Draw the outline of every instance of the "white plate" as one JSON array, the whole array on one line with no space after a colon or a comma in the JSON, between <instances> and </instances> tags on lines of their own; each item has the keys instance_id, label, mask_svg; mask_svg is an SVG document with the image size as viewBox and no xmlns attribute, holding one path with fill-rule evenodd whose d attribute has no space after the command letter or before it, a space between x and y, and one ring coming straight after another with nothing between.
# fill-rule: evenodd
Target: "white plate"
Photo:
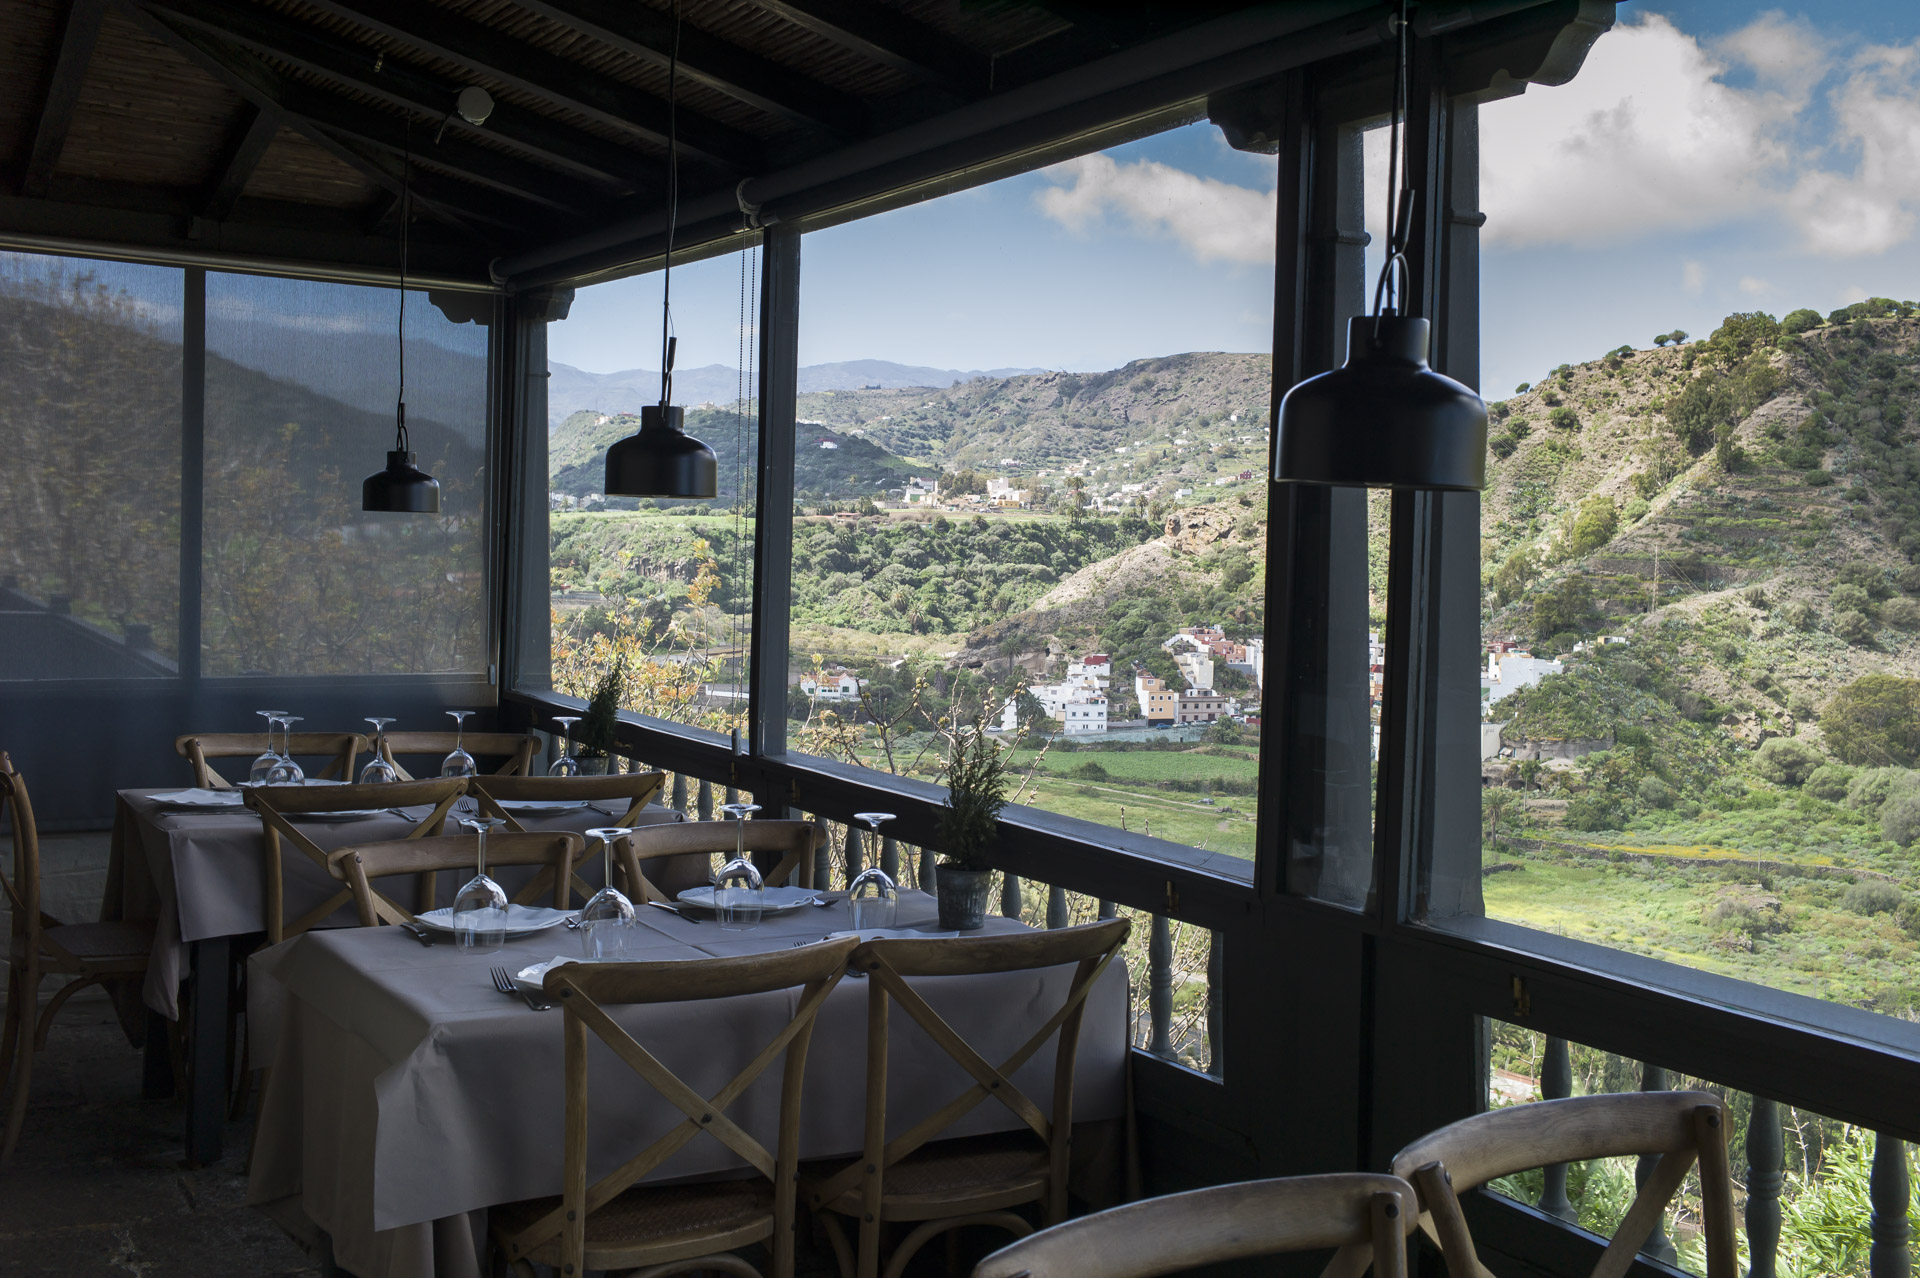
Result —
<instances>
[{"instance_id":1,"label":"white plate","mask_svg":"<svg viewBox=\"0 0 1920 1278\"><path fill-rule=\"evenodd\" d=\"M363 810L344 810L285 814L291 819L301 821L340 822L364 819L383 815L384 809L365 809Z\"/></svg>"},{"instance_id":2,"label":"white plate","mask_svg":"<svg viewBox=\"0 0 1920 1278\"><path fill-rule=\"evenodd\" d=\"M534 814L557 813L579 810L589 806L586 800L500 800L499 805L504 811Z\"/></svg>"},{"instance_id":3,"label":"white plate","mask_svg":"<svg viewBox=\"0 0 1920 1278\"><path fill-rule=\"evenodd\" d=\"M530 936L562 924L573 915L574 911L516 904L509 904L505 934L509 939ZM452 934L451 907L433 910L416 916L416 922L430 930Z\"/></svg>"},{"instance_id":4,"label":"white plate","mask_svg":"<svg viewBox=\"0 0 1920 1278\"><path fill-rule=\"evenodd\" d=\"M181 791L152 795L150 800L169 809L209 811L244 809L244 797L240 792L232 790L187 789Z\"/></svg>"},{"instance_id":5,"label":"white plate","mask_svg":"<svg viewBox=\"0 0 1920 1278\"><path fill-rule=\"evenodd\" d=\"M772 887L763 889L763 914L780 914L810 906L821 895L814 890L791 887ZM712 886L704 886L681 891L677 896L678 901L696 908L708 910L715 909Z\"/></svg>"}]
</instances>

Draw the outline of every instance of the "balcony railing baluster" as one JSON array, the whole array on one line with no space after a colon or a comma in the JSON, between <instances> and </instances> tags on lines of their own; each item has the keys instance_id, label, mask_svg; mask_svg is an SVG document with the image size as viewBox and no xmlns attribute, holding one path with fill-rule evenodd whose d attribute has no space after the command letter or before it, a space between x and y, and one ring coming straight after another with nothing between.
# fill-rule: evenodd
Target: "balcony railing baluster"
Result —
<instances>
[{"instance_id":1,"label":"balcony railing baluster","mask_svg":"<svg viewBox=\"0 0 1920 1278\"><path fill-rule=\"evenodd\" d=\"M1057 886L1049 887L1046 917L1046 925L1049 930L1069 927L1069 916L1067 892L1064 888Z\"/></svg>"},{"instance_id":2,"label":"balcony railing baluster","mask_svg":"<svg viewBox=\"0 0 1920 1278\"><path fill-rule=\"evenodd\" d=\"M1668 1237L1663 1220L1654 1226L1641 1250L1642 1254L1667 1264L1676 1264L1677 1256L1673 1245ZM1665 1091L1669 1089L1667 1071L1662 1067L1643 1062L1641 1092ZM1652 1174L1660 1155L1646 1155L1638 1160L1635 1175L1636 1188L1641 1187Z\"/></svg>"},{"instance_id":3,"label":"balcony railing baluster","mask_svg":"<svg viewBox=\"0 0 1920 1278\"><path fill-rule=\"evenodd\" d=\"M1113 900L1101 899L1098 903L1098 918L1102 921L1110 920L1117 917L1117 905Z\"/></svg>"},{"instance_id":4,"label":"balcony railing baluster","mask_svg":"<svg viewBox=\"0 0 1920 1278\"><path fill-rule=\"evenodd\" d=\"M1173 1054L1171 1040L1172 994L1172 946L1170 922L1165 915L1154 914L1149 943L1149 993L1150 1037L1148 1050L1153 1054L1170 1059Z\"/></svg>"},{"instance_id":5,"label":"balcony railing baluster","mask_svg":"<svg viewBox=\"0 0 1920 1278\"><path fill-rule=\"evenodd\" d=\"M1572 1082L1569 1045L1565 1039L1549 1035L1545 1040L1541 1069L1541 1095L1544 1100L1565 1099L1572 1095ZM1577 1214L1567 1194L1568 1164L1558 1164L1544 1168L1544 1184L1538 1206L1541 1211L1568 1221L1577 1221Z\"/></svg>"},{"instance_id":6,"label":"balcony railing baluster","mask_svg":"<svg viewBox=\"0 0 1920 1278\"><path fill-rule=\"evenodd\" d=\"M862 833L858 828L850 826L842 826L844 860L846 877L849 885L865 868L865 852Z\"/></svg>"},{"instance_id":7,"label":"balcony railing baluster","mask_svg":"<svg viewBox=\"0 0 1920 1278\"><path fill-rule=\"evenodd\" d=\"M687 777L682 773L676 772L672 774L670 807L684 816L687 812L688 808Z\"/></svg>"},{"instance_id":8,"label":"balcony railing baluster","mask_svg":"<svg viewBox=\"0 0 1920 1278\"><path fill-rule=\"evenodd\" d=\"M1022 910L1022 887L1020 877L1010 874L1003 874L1001 898L1001 913L1005 918L1020 919Z\"/></svg>"},{"instance_id":9,"label":"balcony railing baluster","mask_svg":"<svg viewBox=\"0 0 1920 1278\"><path fill-rule=\"evenodd\" d=\"M813 881L809 886L816 891L832 891L832 853L830 829L824 817L816 815L813 821L817 832Z\"/></svg>"},{"instance_id":10,"label":"balcony railing baluster","mask_svg":"<svg viewBox=\"0 0 1920 1278\"><path fill-rule=\"evenodd\" d=\"M696 798L698 819L702 821L712 821L714 809L711 782L705 779L701 779L698 785Z\"/></svg>"},{"instance_id":11,"label":"balcony railing baluster","mask_svg":"<svg viewBox=\"0 0 1920 1278\"><path fill-rule=\"evenodd\" d=\"M919 850L917 870L918 887L921 891L931 894L936 893L937 875L937 855L932 848L923 847Z\"/></svg>"},{"instance_id":12,"label":"balcony railing baluster","mask_svg":"<svg viewBox=\"0 0 1920 1278\"><path fill-rule=\"evenodd\" d=\"M1869 1270L1871 1278L1908 1278L1911 1264L1909 1250L1911 1189L1905 1142L1883 1132L1876 1136L1868 1199L1871 1203Z\"/></svg>"},{"instance_id":13,"label":"balcony railing baluster","mask_svg":"<svg viewBox=\"0 0 1920 1278\"><path fill-rule=\"evenodd\" d=\"M900 885L900 851L896 840L891 837L886 837L881 840L880 857L880 868L896 885Z\"/></svg>"},{"instance_id":14,"label":"balcony railing baluster","mask_svg":"<svg viewBox=\"0 0 1920 1278\"><path fill-rule=\"evenodd\" d=\"M1750 1254L1749 1278L1775 1278L1777 1253L1782 1221L1780 1199L1784 1176L1784 1138L1778 1104L1774 1101L1754 1095L1745 1144L1748 1164L1745 1218Z\"/></svg>"}]
</instances>

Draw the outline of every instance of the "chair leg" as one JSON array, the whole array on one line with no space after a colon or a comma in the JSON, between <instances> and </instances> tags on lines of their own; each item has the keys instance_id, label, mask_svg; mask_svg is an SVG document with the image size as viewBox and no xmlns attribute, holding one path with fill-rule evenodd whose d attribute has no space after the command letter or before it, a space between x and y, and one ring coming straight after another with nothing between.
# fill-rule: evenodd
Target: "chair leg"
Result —
<instances>
[{"instance_id":1,"label":"chair leg","mask_svg":"<svg viewBox=\"0 0 1920 1278\"><path fill-rule=\"evenodd\" d=\"M733 1275L737 1278L763 1278L760 1271L744 1260L730 1254L723 1253L633 1269L626 1272L623 1278L667 1278L668 1274L699 1273L710 1270Z\"/></svg>"},{"instance_id":2,"label":"chair leg","mask_svg":"<svg viewBox=\"0 0 1920 1278\"><path fill-rule=\"evenodd\" d=\"M818 1214L835 1255L841 1278L855 1278L856 1262L836 1213L822 1209Z\"/></svg>"},{"instance_id":3,"label":"chair leg","mask_svg":"<svg viewBox=\"0 0 1920 1278\"><path fill-rule=\"evenodd\" d=\"M1027 1221L1011 1212L999 1211L923 1222L911 1231L894 1250L882 1278L899 1278L907 1264L923 1245L935 1236L973 1224L993 1225L1006 1229L1018 1238L1030 1235L1034 1230Z\"/></svg>"},{"instance_id":4,"label":"chair leg","mask_svg":"<svg viewBox=\"0 0 1920 1278\"><path fill-rule=\"evenodd\" d=\"M70 997L81 989L100 982L100 977L82 977L67 984L58 991L40 1016L34 1039L34 1051L44 1050L48 1033L59 1010Z\"/></svg>"},{"instance_id":5,"label":"chair leg","mask_svg":"<svg viewBox=\"0 0 1920 1278\"><path fill-rule=\"evenodd\" d=\"M0 1141L0 1168L10 1164L23 1124L29 1094L35 1048L29 1036L30 1028L28 1024L20 1023L17 1056L13 1071L12 1090L3 1137ZM24 1023L27 1013L23 1010L19 1021Z\"/></svg>"},{"instance_id":6,"label":"chair leg","mask_svg":"<svg viewBox=\"0 0 1920 1278\"><path fill-rule=\"evenodd\" d=\"M4 1030L0 1034L0 1092L4 1092L6 1083L10 1076L15 1054L20 1040L20 1018L23 1002L17 991L19 976L12 964L7 967L6 1000L4 1011Z\"/></svg>"}]
</instances>

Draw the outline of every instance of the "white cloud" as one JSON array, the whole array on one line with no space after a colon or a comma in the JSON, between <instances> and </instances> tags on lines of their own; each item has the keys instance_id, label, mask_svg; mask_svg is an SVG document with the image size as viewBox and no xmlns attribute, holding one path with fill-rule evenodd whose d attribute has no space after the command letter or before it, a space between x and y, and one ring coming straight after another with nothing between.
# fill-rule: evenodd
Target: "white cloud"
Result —
<instances>
[{"instance_id":1,"label":"white cloud","mask_svg":"<svg viewBox=\"0 0 1920 1278\"><path fill-rule=\"evenodd\" d=\"M1830 94L1837 135L1829 151L1858 157L1849 173L1822 169L1802 174L1787 197L1787 206L1814 251L1839 257L1881 252L1912 237L1916 222L1915 206L1920 204L1920 51L1910 46L1870 46L1851 59L1846 77Z\"/></svg>"},{"instance_id":2,"label":"white cloud","mask_svg":"<svg viewBox=\"0 0 1920 1278\"><path fill-rule=\"evenodd\" d=\"M1101 153L1073 159L1042 171L1055 184L1036 192L1036 202L1043 213L1071 231L1085 235L1112 214L1142 233L1171 237L1200 262L1221 261L1262 265L1272 263L1277 203L1275 192L1257 190L1204 177L1148 159L1122 164Z\"/></svg>"},{"instance_id":3,"label":"white cloud","mask_svg":"<svg viewBox=\"0 0 1920 1278\"><path fill-rule=\"evenodd\" d=\"M1697 260L1688 260L1683 263L1682 276L1682 286L1685 293L1691 296L1698 296L1703 291L1706 273L1704 265Z\"/></svg>"},{"instance_id":4,"label":"white cloud","mask_svg":"<svg viewBox=\"0 0 1920 1278\"><path fill-rule=\"evenodd\" d=\"M1774 291L1773 286L1766 280L1750 275L1741 276L1738 282L1739 289L1750 296L1761 297Z\"/></svg>"}]
</instances>

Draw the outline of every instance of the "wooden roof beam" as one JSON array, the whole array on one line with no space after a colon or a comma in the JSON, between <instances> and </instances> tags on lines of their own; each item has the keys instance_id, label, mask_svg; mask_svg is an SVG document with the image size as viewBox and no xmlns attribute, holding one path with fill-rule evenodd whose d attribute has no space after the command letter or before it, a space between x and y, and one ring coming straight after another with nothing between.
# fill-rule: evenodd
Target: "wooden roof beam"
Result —
<instances>
[{"instance_id":1,"label":"wooden roof beam","mask_svg":"<svg viewBox=\"0 0 1920 1278\"><path fill-rule=\"evenodd\" d=\"M422 0L305 0L311 7L367 28L452 63L477 76L496 80L554 105L664 146L669 126L667 103L638 89ZM714 164L730 174L750 173L763 163L762 147L755 138L681 108L677 126L681 155Z\"/></svg>"},{"instance_id":2,"label":"wooden roof beam","mask_svg":"<svg viewBox=\"0 0 1920 1278\"><path fill-rule=\"evenodd\" d=\"M66 142L84 80L106 10L106 0L74 0L70 5L23 169L20 185L21 194L40 199L46 196Z\"/></svg>"},{"instance_id":3,"label":"wooden roof beam","mask_svg":"<svg viewBox=\"0 0 1920 1278\"><path fill-rule=\"evenodd\" d=\"M756 6L874 62L881 63L924 84L949 92L965 100L976 100L989 93L992 69L989 60L965 48L944 32L867 0L752 0Z\"/></svg>"},{"instance_id":4,"label":"wooden roof beam","mask_svg":"<svg viewBox=\"0 0 1920 1278\"><path fill-rule=\"evenodd\" d=\"M249 103L243 106L214 178L196 216L209 222L223 222L230 216L247 183L282 126L280 113Z\"/></svg>"},{"instance_id":5,"label":"wooden roof beam","mask_svg":"<svg viewBox=\"0 0 1920 1278\"><path fill-rule=\"evenodd\" d=\"M285 19L274 11L233 0L141 0L147 9L168 15L225 40L368 95L388 106L426 116L447 115L462 85L452 85L351 40ZM484 126L471 126L455 114L448 125L457 134L483 131L522 158L549 165L622 194L633 191L635 169L657 167L650 157L643 157L590 134L551 121L508 103L498 103Z\"/></svg>"},{"instance_id":6,"label":"wooden roof beam","mask_svg":"<svg viewBox=\"0 0 1920 1278\"><path fill-rule=\"evenodd\" d=\"M799 127L844 138L863 133L864 105L782 65L684 23L679 34L679 75ZM658 11L623 0L518 0L519 6L657 67L667 68L674 45L673 19Z\"/></svg>"}]
</instances>

